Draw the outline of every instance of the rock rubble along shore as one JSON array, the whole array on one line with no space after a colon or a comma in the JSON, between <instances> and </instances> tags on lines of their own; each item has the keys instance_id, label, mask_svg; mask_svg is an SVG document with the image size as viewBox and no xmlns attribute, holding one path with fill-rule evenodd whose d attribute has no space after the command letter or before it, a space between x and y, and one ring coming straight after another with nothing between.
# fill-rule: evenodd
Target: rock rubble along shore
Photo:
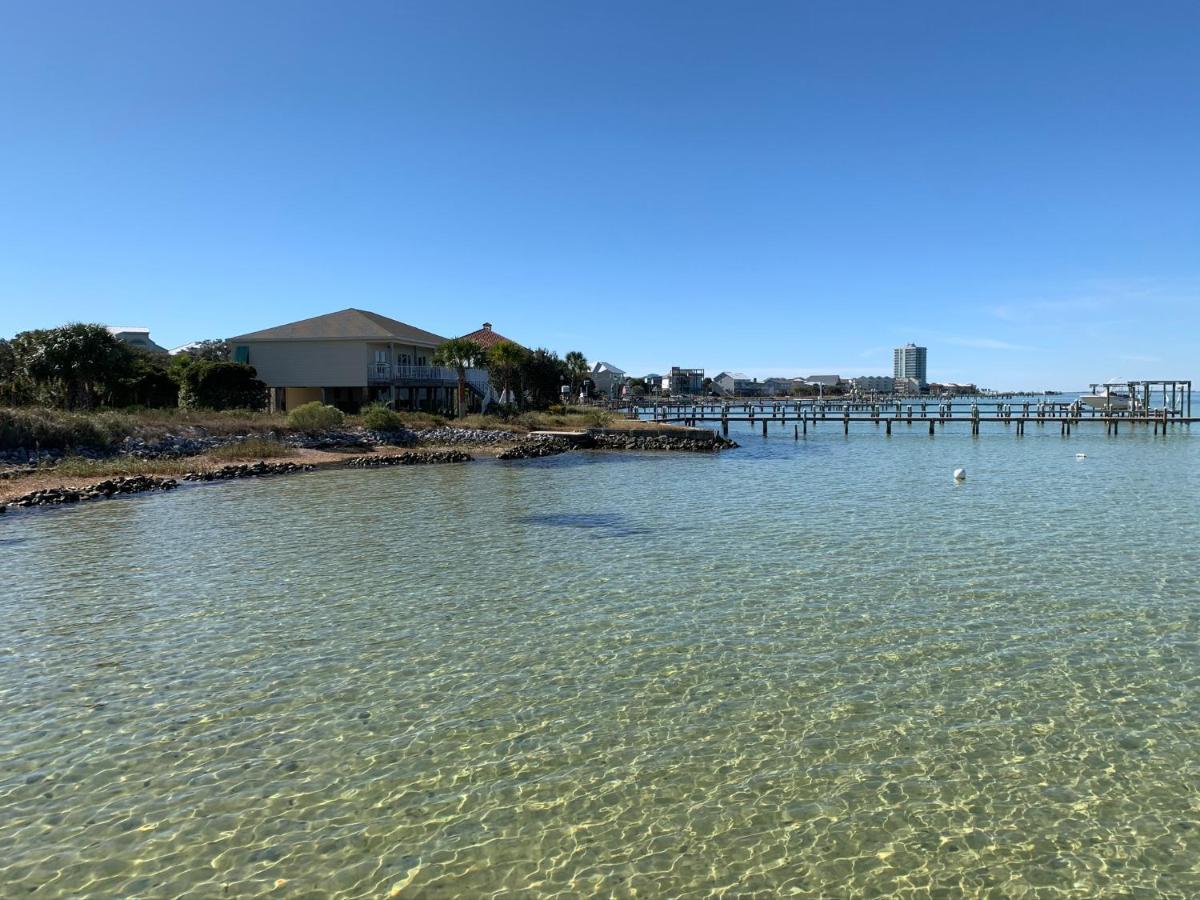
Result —
<instances>
[{"instance_id":1,"label":"rock rubble along shore","mask_svg":"<svg viewBox=\"0 0 1200 900\"><path fill-rule=\"evenodd\" d=\"M0 451L0 463L6 463L12 465L21 465L45 463L53 463L69 455L79 456L90 459L101 459L112 455L111 452L104 451L93 448L81 448L69 450L54 448L45 449L29 448L17 448Z\"/></svg>"},{"instance_id":2,"label":"rock rubble along shore","mask_svg":"<svg viewBox=\"0 0 1200 900\"><path fill-rule=\"evenodd\" d=\"M188 473L182 476L183 481L195 482L234 479L238 478L288 474L312 471L315 466L292 463L274 463L259 462L251 464L228 465L215 470Z\"/></svg>"},{"instance_id":3,"label":"rock rubble along shore","mask_svg":"<svg viewBox=\"0 0 1200 900\"><path fill-rule=\"evenodd\" d=\"M642 450L688 452L712 452L739 446L734 442L714 434L696 434L690 433L668 434L607 433L601 432L572 437L570 440L552 437L528 438L515 446L499 454L497 458L503 460L514 460L547 457L564 453L577 448L607 450Z\"/></svg>"},{"instance_id":4,"label":"rock rubble along shore","mask_svg":"<svg viewBox=\"0 0 1200 900\"><path fill-rule=\"evenodd\" d=\"M489 446L513 442L518 436L510 432L501 430L443 427L436 427L411 432L420 443L435 445L464 445Z\"/></svg>"},{"instance_id":5,"label":"rock rubble along shore","mask_svg":"<svg viewBox=\"0 0 1200 900\"><path fill-rule=\"evenodd\" d=\"M515 446L505 450L496 456L499 460L516 460L548 457L565 453L573 449L574 445L566 440L539 438L524 440Z\"/></svg>"},{"instance_id":6,"label":"rock rubble along shore","mask_svg":"<svg viewBox=\"0 0 1200 900\"><path fill-rule=\"evenodd\" d=\"M242 441L254 436L249 434L218 437L193 437L182 435L168 435L155 440L147 440L135 437L126 437L114 454L142 459L174 459L201 454L221 446Z\"/></svg>"},{"instance_id":7,"label":"rock rubble along shore","mask_svg":"<svg viewBox=\"0 0 1200 900\"><path fill-rule=\"evenodd\" d=\"M110 498L115 495L125 495L157 490L169 490L179 485L175 479L155 476L130 476L107 479L86 487L76 489L63 487L46 489L32 492L19 497L11 501L10 505L18 507L29 507L57 505Z\"/></svg>"},{"instance_id":8,"label":"rock rubble along shore","mask_svg":"<svg viewBox=\"0 0 1200 900\"><path fill-rule=\"evenodd\" d=\"M389 432L364 432L375 445L413 447L421 444L447 446L490 446L511 442L518 437L512 433L504 430L461 428L449 426L442 426L412 430L405 429Z\"/></svg>"},{"instance_id":9,"label":"rock rubble along shore","mask_svg":"<svg viewBox=\"0 0 1200 900\"><path fill-rule=\"evenodd\" d=\"M590 446L596 449L625 450L661 450L691 452L708 452L739 447L737 443L715 434L697 435L686 433L677 435L657 434L641 435L634 432L627 433L602 433L589 435L589 442L583 446Z\"/></svg>"},{"instance_id":10,"label":"rock rubble along shore","mask_svg":"<svg viewBox=\"0 0 1200 900\"><path fill-rule=\"evenodd\" d=\"M355 468L374 468L390 466L401 466L431 464L459 463L472 461L473 457L464 452L456 450L444 451L410 451L392 455L354 457L346 461L346 467Z\"/></svg>"},{"instance_id":11,"label":"rock rubble along shore","mask_svg":"<svg viewBox=\"0 0 1200 900\"><path fill-rule=\"evenodd\" d=\"M355 430L337 430L309 434L305 433L288 435L281 441L286 445L301 449L322 450L357 449L372 449L379 442L377 433Z\"/></svg>"},{"instance_id":12,"label":"rock rubble along shore","mask_svg":"<svg viewBox=\"0 0 1200 900\"><path fill-rule=\"evenodd\" d=\"M54 463L70 455L97 460L118 457L129 457L146 460L177 459L200 455L221 447L254 439L277 441L293 448L330 451L345 450L367 451L379 446L417 447L421 445L440 446L493 446L514 443L520 436L504 430L441 426L414 430L403 429L393 432L378 432L360 429L339 429L314 433L281 434L271 430L212 436L203 433L203 429L193 428L184 433L170 434L153 438L130 436L112 448L78 447L67 449L16 448L0 451L0 463L23 467L35 464Z\"/></svg>"}]
</instances>

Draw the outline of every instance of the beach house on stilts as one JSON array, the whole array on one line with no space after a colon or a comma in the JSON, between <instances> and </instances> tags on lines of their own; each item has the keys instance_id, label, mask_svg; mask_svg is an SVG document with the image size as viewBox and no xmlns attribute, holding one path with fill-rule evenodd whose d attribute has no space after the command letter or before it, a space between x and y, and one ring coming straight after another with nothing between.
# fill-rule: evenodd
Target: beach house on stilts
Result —
<instances>
[{"instance_id":1,"label":"beach house on stilts","mask_svg":"<svg viewBox=\"0 0 1200 900\"><path fill-rule=\"evenodd\" d=\"M306 402L321 401L353 413L369 402L382 402L401 410L449 411L454 409L458 380L455 370L432 365L434 350L446 338L374 312L351 308L229 338L233 361L251 364L269 389L272 409L286 411ZM483 409L492 398L487 372L474 367L467 370L469 409Z\"/></svg>"}]
</instances>

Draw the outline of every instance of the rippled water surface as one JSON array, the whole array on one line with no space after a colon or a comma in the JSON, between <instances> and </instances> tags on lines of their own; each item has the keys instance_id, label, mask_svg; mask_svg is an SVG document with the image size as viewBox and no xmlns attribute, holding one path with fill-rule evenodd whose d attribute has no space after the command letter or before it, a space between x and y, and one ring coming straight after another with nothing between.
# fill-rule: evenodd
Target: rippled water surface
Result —
<instances>
[{"instance_id":1,"label":"rippled water surface","mask_svg":"<svg viewBox=\"0 0 1200 900\"><path fill-rule=\"evenodd\" d=\"M735 431L744 448L718 456L580 453L538 461L316 473L7 516L0 526L0 895L137 897L618 896L1200 896L1200 436L1101 433L951 434L842 435L834 423L800 440Z\"/></svg>"}]
</instances>

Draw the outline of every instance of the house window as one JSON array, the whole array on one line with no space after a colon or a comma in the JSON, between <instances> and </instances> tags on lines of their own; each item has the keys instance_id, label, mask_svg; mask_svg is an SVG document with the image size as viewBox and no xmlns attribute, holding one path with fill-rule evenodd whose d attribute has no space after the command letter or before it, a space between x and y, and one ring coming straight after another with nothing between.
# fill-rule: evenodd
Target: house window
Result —
<instances>
[{"instance_id":1,"label":"house window","mask_svg":"<svg viewBox=\"0 0 1200 900\"><path fill-rule=\"evenodd\" d=\"M375 364L386 364L388 361L388 351L383 349L375 349Z\"/></svg>"},{"instance_id":2,"label":"house window","mask_svg":"<svg viewBox=\"0 0 1200 900\"><path fill-rule=\"evenodd\" d=\"M410 356L406 353L401 353L398 357L398 361L399 365L406 366L410 365Z\"/></svg>"},{"instance_id":3,"label":"house window","mask_svg":"<svg viewBox=\"0 0 1200 900\"><path fill-rule=\"evenodd\" d=\"M418 356L417 359L416 365L423 366L427 365L426 358L425 356Z\"/></svg>"},{"instance_id":4,"label":"house window","mask_svg":"<svg viewBox=\"0 0 1200 900\"><path fill-rule=\"evenodd\" d=\"M248 364L249 362L249 346L239 345L234 348L233 360L235 363Z\"/></svg>"}]
</instances>

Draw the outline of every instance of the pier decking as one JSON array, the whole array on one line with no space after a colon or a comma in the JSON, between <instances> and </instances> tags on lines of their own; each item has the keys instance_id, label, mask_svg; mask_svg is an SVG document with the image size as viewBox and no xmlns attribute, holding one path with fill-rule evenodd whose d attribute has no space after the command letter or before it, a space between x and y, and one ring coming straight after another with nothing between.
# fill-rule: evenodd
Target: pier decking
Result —
<instances>
[{"instance_id":1,"label":"pier decking","mask_svg":"<svg viewBox=\"0 0 1200 900\"><path fill-rule=\"evenodd\" d=\"M1123 428L1144 427L1164 436L1171 430L1188 427L1200 419L1191 417L1190 389L1185 403L1160 409L1121 410L1089 407L1075 401L1044 400L1007 403L998 398L870 401L849 398L675 402L665 401L613 403L611 408L629 418L697 426L707 423L718 424L726 435L732 422L760 424L765 437L772 425L782 428L791 425L795 437L808 433L808 429L841 425L845 434L869 425L889 436L894 425L927 425L930 436L948 423L969 423L971 435L978 435L984 424L999 424L1019 435L1024 435L1029 422L1041 427L1057 425L1064 436L1084 426L1103 426L1107 434L1118 434Z\"/></svg>"}]
</instances>

